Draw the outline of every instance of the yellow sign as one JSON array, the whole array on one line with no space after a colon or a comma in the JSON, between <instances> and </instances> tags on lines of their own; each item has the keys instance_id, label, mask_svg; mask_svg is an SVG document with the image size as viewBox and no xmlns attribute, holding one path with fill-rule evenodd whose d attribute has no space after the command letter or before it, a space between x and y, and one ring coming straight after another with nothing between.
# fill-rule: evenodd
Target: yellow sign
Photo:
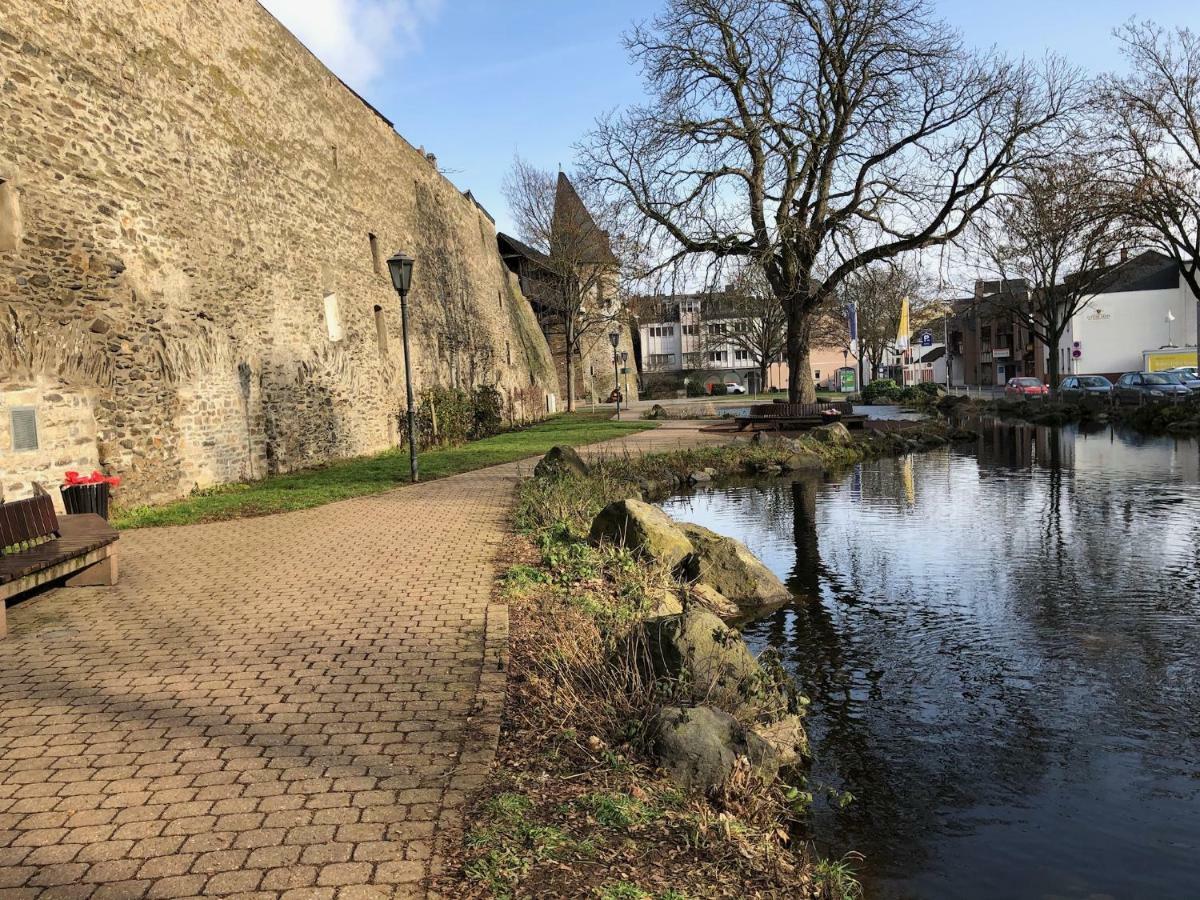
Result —
<instances>
[{"instance_id":1,"label":"yellow sign","mask_svg":"<svg viewBox=\"0 0 1200 900\"><path fill-rule=\"evenodd\" d=\"M897 348L901 350L906 350L909 346L909 338L911 329L910 320L910 305L909 300L906 296L902 302L902 306L898 330L897 343Z\"/></svg>"},{"instance_id":2,"label":"yellow sign","mask_svg":"<svg viewBox=\"0 0 1200 900\"><path fill-rule=\"evenodd\" d=\"M1145 355L1145 361L1146 371L1157 372L1179 367L1190 366L1197 366L1197 351L1148 351Z\"/></svg>"}]
</instances>

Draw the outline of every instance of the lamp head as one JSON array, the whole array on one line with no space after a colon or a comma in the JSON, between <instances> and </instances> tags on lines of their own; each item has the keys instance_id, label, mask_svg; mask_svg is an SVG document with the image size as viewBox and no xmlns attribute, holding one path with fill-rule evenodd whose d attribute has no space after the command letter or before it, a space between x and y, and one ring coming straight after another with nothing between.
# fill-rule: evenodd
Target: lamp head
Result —
<instances>
[{"instance_id":1,"label":"lamp head","mask_svg":"<svg viewBox=\"0 0 1200 900\"><path fill-rule=\"evenodd\" d=\"M395 291L405 296L410 291L414 262L413 258L399 251L386 261Z\"/></svg>"}]
</instances>

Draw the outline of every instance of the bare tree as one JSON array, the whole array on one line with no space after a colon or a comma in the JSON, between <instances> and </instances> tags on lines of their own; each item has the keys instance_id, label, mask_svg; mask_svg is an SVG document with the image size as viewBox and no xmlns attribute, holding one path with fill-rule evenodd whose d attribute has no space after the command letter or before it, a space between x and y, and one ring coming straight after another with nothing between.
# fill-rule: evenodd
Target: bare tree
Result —
<instances>
[{"instance_id":1,"label":"bare tree","mask_svg":"<svg viewBox=\"0 0 1200 900\"><path fill-rule=\"evenodd\" d=\"M613 250L609 233L601 229L570 181L563 175L541 170L517 157L502 186L521 240L536 252L539 275L534 282L535 300L551 313L550 327L561 328L564 343L567 411L575 410L575 357L581 352L585 339L620 321L622 307L618 293L619 262ZM594 203L593 209L602 209L602 204Z\"/></svg>"},{"instance_id":2,"label":"bare tree","mask_svg":"<svg viewBox=\"0 0 1200 900\"><path fill-rule=\"evenodd\" d=\"M758 372L760 390L767 387L769 366L784 353L786 346L786 317L783 307L772 290L763 272L757 265L749 264L742 267L725 292L720 295L723 309L732 320L727 340L734 348L745 352Z\"/></svg>"},{"instance_id":3,"label":"bare tree","mask_svg":"<svg viewBox=\"0 0 1200 900\"><path fill-rule=\"evenodd\" d=\"M919 266L902 259L872 263L857 270L848 276L842 285L841 297L846 303L854 305L856 315L861 368L870 360L872 378L876 374L886 352L897 345L904 301L909 300L911 322L919 321L924 304L924 283Z\"/></svg>"},{"instance_id":4,"label":"bare tree","mask_svg":"<svg viewBox=\"0 0 1200 900\"><path fill-rule=\"evenodd\" d=\"M670 0L661 16L627 35L627 47L641 68L653 101L601 120L581 150L584 168L601 189L620 198L645 223L640 235L662 247L661 266L674 264L689 254L748 257L760 264L788 316L789 395L793 401L815 397L808 358L807 323L851 273L872 262L954 239L989 200L1000 177L1042 155L1048 128L1076 104L1080 75L1053 60L1042 70L967 50L956 33L935 17L930 0Z\"/></svg>"},{"instance_id":5,"label":"bare tree","mask_svg":"<svg viewBox=\"0 0 1200 900\"><path fill-rule=\"evenodd\" d=\"M1098 161L1081 154L1029 169L1011 178L1013 189L981 223L979 230L984 251L1003 282L1024 283L1024 290L1002 291L983 301L1011 313L1033 337L1049 349L1049 375L1051 391L1056 391L1060 376L1059 347L1070 322L1114 275L1117 261L1135 244L1136 237L1119 215L1107 192Z\"/></svg>"},{"instance_id":6,"label":"bare tree","mask_svg":"<svg viewBox=\"0 0 1200 900\"><path fill-rule=\"evenodd\" d=\"M1186 28L1169 30L1155 24L1130 22L1116 32L1131 71L1123 77L1109 76L1101 82L1100 99L1116 152L1114 171L1124 175L1129 214L1140 224L1150 242L1178 262L1184 279L1196 296L1200 313L1200 36Z\"/></svg>"}]
</instances>

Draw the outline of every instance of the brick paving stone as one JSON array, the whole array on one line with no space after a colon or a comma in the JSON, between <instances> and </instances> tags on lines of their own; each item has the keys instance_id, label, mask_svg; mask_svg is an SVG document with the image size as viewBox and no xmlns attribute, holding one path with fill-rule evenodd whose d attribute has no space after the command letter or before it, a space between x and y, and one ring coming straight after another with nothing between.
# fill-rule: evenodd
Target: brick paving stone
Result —
<instances>
[{"instance_id":1,"label":"brick paving stone","mask_svg":"<svg viewBox=\"0 0 1200 900\"><path fill-rule=\"evenodd\" d=\"M0 894L6 900L57 896L95 900L237 895L292 900L423 896L428 874L436 869L436 828L453 819L492 761L503 698L507 611L491 603L495 552L505 541L515 484L534 467L525 461L306 511L215 524L125 532L120 543L121 581L113 588L51 589L8 608L9 637L0 641ZM674 422L588 452L655 450L716 441Z\"/></svg>"}]
</instances>

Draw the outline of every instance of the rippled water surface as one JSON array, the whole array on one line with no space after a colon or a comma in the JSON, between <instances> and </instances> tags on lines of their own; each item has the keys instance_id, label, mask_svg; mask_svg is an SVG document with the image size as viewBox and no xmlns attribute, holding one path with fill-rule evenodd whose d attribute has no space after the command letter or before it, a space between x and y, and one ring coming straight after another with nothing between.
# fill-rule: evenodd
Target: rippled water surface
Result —
<instances>
[{"instance_id":1,"label":"rippled water surface","mask_svg":"<svg viewBox=\"0 0 1200 900\"><path fill-rule=\"evenodd\" d=\"M1200 445L1190 440L1136 438L1106 430L1090 434L988 424L977 446L869 463L836 480L763 481L708 490L666 504L672 514L745 541L799 596L792 605L744 628L755 649L779 648L813 700L810 728L818 758L812 779L858 798L844 811L825 805L818 812L819 842L834 856L852 848L867 855L861 869L869 898L1195 898L1200 892Z\"/></svg>"}]
</instances>

